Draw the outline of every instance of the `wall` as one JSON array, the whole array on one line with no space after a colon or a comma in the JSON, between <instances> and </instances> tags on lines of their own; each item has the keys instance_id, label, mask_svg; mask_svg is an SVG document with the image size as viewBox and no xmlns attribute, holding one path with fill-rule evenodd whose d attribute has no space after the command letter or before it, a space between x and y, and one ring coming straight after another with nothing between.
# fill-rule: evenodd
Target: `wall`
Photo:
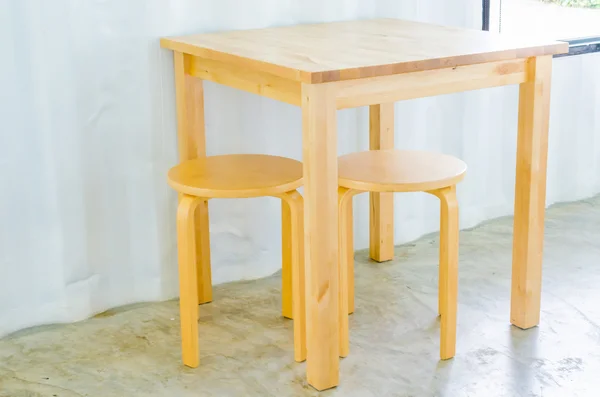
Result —
<instances>
[{"instance_id":1,"label":"wall","mask_svg":"<svg viewBox=\"0 0 600 397\"><path fill-rule=\"evenodd\" d=\"M174 216L176 197L164 182L167 170L177 162L171 52L159 49L158 38L165 35L386 16L474 28L480 27L480 0L445 1L343 0L322 1L240 0L144 0L88 2L4 0L0 8L0 82L3 89L0 98L0 183L0 336L25 327L47 323L76 321L115 306L136 302L167 299L177 296ZM511 213L515 162L517 91L515 86L404 102L396 104L396 141L399 148L420 148L445 151L463 158L471 167L467 178L459 188L462 227L471 227L484 220ZM556 60L552 108L548 203L579 199L600 192L600 116L596 109L600 106L599 54ZM208 153L256 152L301 158L301 116L298 108L207 82L206 99ZM267 276L280 268L279 202L270 198L211 201L211 241L214 283ZM396 195L396 244L437 230L438 214L435 199L419 194ZM339 111L339 154L368 148L368 114L365 108ZM356 249L365 248L368 242L367 196L358 196L355 208Z\"/></svg>"}]
</instances>

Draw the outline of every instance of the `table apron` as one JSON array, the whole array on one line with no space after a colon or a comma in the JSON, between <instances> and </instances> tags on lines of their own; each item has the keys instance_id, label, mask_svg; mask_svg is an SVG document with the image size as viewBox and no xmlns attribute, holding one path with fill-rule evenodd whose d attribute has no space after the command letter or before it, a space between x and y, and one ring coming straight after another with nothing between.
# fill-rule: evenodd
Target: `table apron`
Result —
<instances>
[{"instance_id":1,"label":"table apron","mask_svg":"<svg viewBox=\"0 0 600 397\"><path fill-rule=\"evenodd\" d=\"M357 107L446 94L521 83L528 81L527 69L526 65L530 58L519 59L451 67L424 71L325 83L320 84L330 85L338 109ZM186 54L186 71L189 75L298 106L302 104L302 83L250 68L242 68L223 62Z\"/></svg>"},{"instance_id":2,"label":"table apron","mask_svg":"<svg viewBox=\"0 0 600 397\"><path fill-rule=\"evenodd\" d=\"M337 85L336 104L338 109L357 107L453 93L507 85L519 84L527 81L527 59L519 59L515 60L470 65L401 74L330 83Z\"/></svg>"},{"instance_id":3,"label":"table apron","mask_svg":"<svg viewBox=\"0 0 600 397\"><path fill-rule=\"evenodd\" d=\"M301 83L297 81L284 78L265 72L250 68L242 68L223 62L191 55L187 55L187 60L186 65L188 74L199 78L273 99L298 106L301 106Z\"/></svg>"}]
</instances>

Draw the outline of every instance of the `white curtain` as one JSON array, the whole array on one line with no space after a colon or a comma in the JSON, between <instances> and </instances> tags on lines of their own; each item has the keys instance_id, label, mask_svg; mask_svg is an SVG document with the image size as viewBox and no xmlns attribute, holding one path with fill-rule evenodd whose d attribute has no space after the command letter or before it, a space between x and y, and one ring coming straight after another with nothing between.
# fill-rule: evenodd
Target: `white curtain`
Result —
<instances>
[{"instance_id":1,"label":"white curtain","mask_svg":"<svg viewBox=\"0 0 600 397\"><path fill-rule=\"evenodd\" d=\"M159 48L159 37L189 33L375 17L394 17L473 28L481 26L480 0L443 1L277 0L112 0L98 1L50 0L0 0L0 336L37 324L77 321L114 306L143 301L163 300L177 296L174 216L176 196L165 184L166 171L177 162L172 64L172 53ZM472 227L483 220L512 213L518 92L514 86L404 102L396 104L396 145L400 148L418 148L444 151L462 157L470 166L468 177L459 187L462 227ZM552 108L548 203L585 198L600 191L600 78L600 55L556 59ZM210 83L206 84L207 144L209 154L250 152L276 154L301 159L301 116L298 108ZM214 283L272 275L280 267L280 204L273 198L226 200L210 202L211 238ZM396 244L437 230L438 209L434 199L416 193L396 196ZM339 111L339 154L368 148L368 115L365 109ZM368 243L368 198L360 195L355 206L356 249L365 248Z\"/></svg>"}]
</instances>

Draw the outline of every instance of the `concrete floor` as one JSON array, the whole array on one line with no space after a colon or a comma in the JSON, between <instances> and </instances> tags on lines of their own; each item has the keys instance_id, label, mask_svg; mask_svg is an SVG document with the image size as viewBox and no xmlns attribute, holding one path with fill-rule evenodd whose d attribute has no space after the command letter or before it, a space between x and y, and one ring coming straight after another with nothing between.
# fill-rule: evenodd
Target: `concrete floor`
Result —
<instances>
[{"instance_id":1,"label":"concrete floor","mask_svg":"<svg viewBox=\"0 0 600 397\"><path fill-rule=\"evenodd\" d=\"M369 262L365 252L357 252L357 312L350 318L351 354L341 362L341 384L338 388L323 392L322 396L562 396L600 396L600 196L586 201L556 206L548 210L541 326L527 331L509 326L509 304L512 218L500 219L461 233L458 342L456 358L445 362L438 361L439 323L436 317L437 293L437 243L436 235L396 248L396 261L380 264ZM178 310L178 301L135 305L107 312L81 323L37 328L20 332L0 341L0 397L143 396L314 396L318 394L305 382L305 364L294 364L292 350L292 322L280 317L279 277L215 287L215 301L200 308L201 366L194 370L180 365Z\"/></svg>"}]
</instances>

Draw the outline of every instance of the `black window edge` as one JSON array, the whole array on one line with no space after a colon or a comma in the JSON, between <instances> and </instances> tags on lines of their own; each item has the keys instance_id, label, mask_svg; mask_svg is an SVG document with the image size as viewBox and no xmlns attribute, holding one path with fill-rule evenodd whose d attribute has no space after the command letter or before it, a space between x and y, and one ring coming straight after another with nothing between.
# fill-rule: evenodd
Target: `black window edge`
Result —
<instances>
[{"instance_id":1,"label":"black window edge","mask_svg":"<svg viewBox=\"0 0 600 397\"><path fill-rule=\"evenodd\" d=\"M490 0L482 0L482 30L487 31L489 31L490 27Z\"/></svg>"},{"instance_id":2,"label":"black window edge","mask_svg":"<svg viewBox=\"0 0 600 397\"><path fill-rule=\"evenodd\" d=\"M573 39L569 40L561 40L569 43L569 49L568 53L562 54L557 54L553 56L556 58L586 54L600 52L600 36L596 36L594 37L590 37Z\"/></svg>"},{"instance_id":3,"label":"black window edge","mask_svg":"<svg viewBox=\"0 0 600 397\"><path fill-rule=\"evenodd\" d=\"M554 58L557 58L571 56L586 54L600 52L600 36L592 36L594 37L589 37L564 40L558 40L570 43L569 44L569 49L568 53L554 55ZM489 31L490 27L490 4L491 0L482 0L482 30Z\"/></svg>"}]
</instances>

